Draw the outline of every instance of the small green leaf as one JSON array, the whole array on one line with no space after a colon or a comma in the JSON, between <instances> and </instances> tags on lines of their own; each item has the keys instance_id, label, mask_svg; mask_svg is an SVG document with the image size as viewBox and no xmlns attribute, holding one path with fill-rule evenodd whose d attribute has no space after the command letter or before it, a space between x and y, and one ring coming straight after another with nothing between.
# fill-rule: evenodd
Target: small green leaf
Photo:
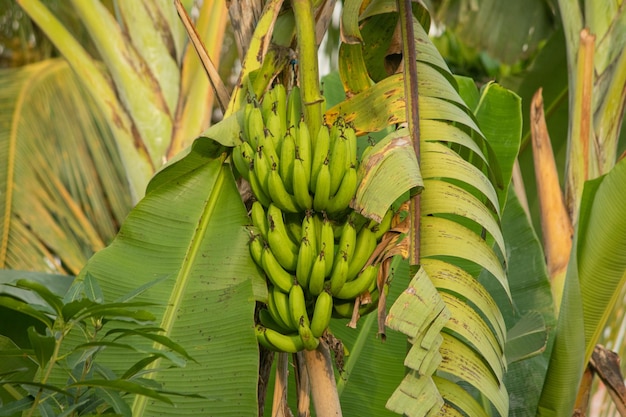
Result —
<instances>
[{"instance_id":1,"label":"small green leaf","mask_svg":"<svg viewBox=\"0 0 626 417\"><path fill-rule=\"evenodd\" d=\"M131 336L139 336L151 340L171 349L172 350L180 354L189 360L193 360L186 351L183 347L173 341L168 337L161 335L154 334L146 332L141 330L129 329L112 329L106 333L106 336L122 333L114 339L117 340L124 337Z\"/></svg>"},{"instance_id":2,"label":"small green leaf","mask_svg":"<svg viewBox=\"0 0 626 417\"><path fill-rule=\"evenodd\" d=\"M48 328L52 328L53 324L52 320L45 314L39 311L27 304L22 301L16 299L12 297L0 295L0 306L6 307L6 308L20 312L36 319L45 324Z\"/></svg>"},{"instance_id":3,"label":"small green leaf","mask_svg":"<svg viewBox=\"0 0 626 417\"><path fill-rule=\"evenodd\" d=\"M102 388L96 388L95 392L97 397L101 399L105 402L111 406L116 413L125 417L132 417L132 413L130 408L119 393L114 390Z\"/></svg>"},{"instance_id":4,"label":"small green leaf","mask_svg":"<svg viewBox=\"0 0 626 417\"><path fill-rule=\"evenodd\" d=\"M90 342L77 345L71 351L76 351L88 349L93 348L103 348L103 349L108 347L112 348L123 349L134 351L139 351L136 347L128 344L124 344L107 341L93 341L95 342Z\"/></svg>"},{"instance_id":5,"label":"small green leaf","mask_svg":"<svg viewBox=\"0 0 626 417\"><path fill-rule=\"evenodd\" d=\"M3 404L0 408L0 417L8 417L17 415L21 415L20 412L31 408L33 403L34 399L33 397L28 396L12 402Z\"/></svg>"},{"instance_id":6,"label":"small green leaf","mask_svg":"<svg viewBox=\"0 0 626 417\"><path fill-rule=\"evenodd\" d=\"M16 380L11 382L12 384L19 385L23 385L37 389L35 391L39 390L56 392L66 396L72 396L69 392L57 387L56 385L49 384L45 384L37 382L25 380Z\"/></svg>"},{"instance_id":7,"label":"small green leaf","mask_svg":"<svg viewBox=\"0 0 626 417\"><path fill-rule=\"evenodd\" d=\"M69 302L63 306L62 311L62 317L66 322L74 318L78 314L91 307L97 305L96 303L86 298L79 298Z\"/></svg>"},{"instance_id":8,"label":"small green leaf","mask_svg":"<svg viewBox=\"0 0 626 417\"><path fill-rule=\"evenodd\" d=\"M80 387L78 386L96 387L113 389L118 391L131 393L146 396L151 398L172 405L174 403L168 398L156 391L134 382L123 380L95 380L91 380L81 381L68 385L68 387Z\"/></svg>"},{"instance_id":9,"label":"small green leaf","mask_svg":"<svg viewBox=\"0 0 626 417\"><path fill-rule=\"evenodd\" d=\"M57 316L60 316L63 305L61 298L57 295L51 292L48 288L41 284L37 282L28 280L20 279L15 284L16 287L24 289L30 290L36 293L56 312Z\"/></svg>"},{"instance_id":10,"label":"small green leaf","mask_svg":"<svg viewBox=\"0 0 626 417\"><path fill-rule=\"evenodd\" d=\"M28 336L32 346L38 363L41 368L45 368L54 351L56 342L55 338L52 336L44 336L39 334L34 327L28 327Z\"/></svg>"},{"instance_id":11,"label":"small green leaf","mask_svg":"<svg viewBox=\"0 0 626 417\"><path fill-rule=\"evenodd\" d=\"M108 319L119 319L127 317L132 319L150 321L154 320L154 316L149 312L142 310L129 310L133 307L142 307L155 305L154 303L146 302L128 302L124 303L119 303L97 304L83 310L80 317L75 320L83 320L86 318L92 317L99 318L104 317Z\"/></svg>"},{"instance_id":12,"label":"small green leaf","mask_svg":"<svg viewBox=\"0 0 626 417\"><path fill-rule=\"evenodd\" d=\"M10 339L4 336L0 335L0 378L4 381L10 380L12 375L18 375L21 379L34 376L37 369L37 366L31 357L35 352L31 349L21 349Z\"/></svg>"},{"instance_id":13,"label":"small green leaf","mask_svg":"<svg viewBox=\"0 0 626 417\"><path fill-rule=\"evenodd\" d=\"M138 373L144 369L151 363L163 356L163 355L156 354L143 358L135 363L128 369L124 373L121 377L121 379L129 379L133 377Z\"/></svg>"}]
</instances>

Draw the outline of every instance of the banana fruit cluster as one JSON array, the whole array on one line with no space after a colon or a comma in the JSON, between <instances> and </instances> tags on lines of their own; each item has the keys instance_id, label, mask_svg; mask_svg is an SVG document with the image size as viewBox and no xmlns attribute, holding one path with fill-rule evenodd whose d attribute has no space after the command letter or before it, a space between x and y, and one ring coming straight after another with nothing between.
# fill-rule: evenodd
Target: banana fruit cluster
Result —
<instances>
[{"instance_id":1,"label":"banana fruit cluster","mask_svg":"<svg viewBox=\"0 0 626 417\"><path fill-rule=\"evenodd\" d=\"M266 94L260 106L249 102L244 108L244 131L245 141L233 150L233 161L238 172L248 181L257 200L267 207L272 202L286 213L302 213L307 210L324 211L331 216L337 216L346 210L357 189L357 138L353 129L345 123L339 122L329 128L323 125L315 137L311 137L308 125L301 119L299 90L297 86L292 90L287 101L284 85L278 85Z\"/></svg>"},{"instance_id":2,"label":"banana fruit cluster","mask_svg":"<svg viewBox=\"0 0 626 417\"><path fill-rule=\"evenodd\" d=\"M253 225L250 244L252 258L268 277L268 307L260 310L256 330L259 343L274 351L293 352L316 349L333 316L352 317L355 299L362 294L370 294L373 302L359 310L364 314L371 311L377 300L377 278L380 266L372 255L384 233L390 228L392 216L391 209L380 224L365 218L348 207L357 190L357 141L355 131L348 125L340 121L329 127L322 125L316 137L312 138L308 127L301 117L299 89L294 87L287 98L285 87L279 84L266 93L261 104L248 103L244 110L244 141L233 150L232 160L239 174L249 182L256 200L252 205L250 215Z\"/></svg>"}]
</instances>

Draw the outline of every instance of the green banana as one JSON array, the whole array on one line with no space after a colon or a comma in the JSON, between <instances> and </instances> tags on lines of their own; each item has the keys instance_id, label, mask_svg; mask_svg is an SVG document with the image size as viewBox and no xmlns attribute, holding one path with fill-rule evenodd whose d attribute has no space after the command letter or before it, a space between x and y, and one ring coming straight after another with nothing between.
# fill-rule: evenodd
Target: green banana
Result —
<instances>
[{"instance_id":1,"label":"green banana","mask_svg":"<svg viewBox=\"0 0 626 417\"><path fill-rule=\"evenodd\" d=\"M326 291L322 291L317 297L311 319L310 328L314 337L321 337L325 330L328 328L332 314L333 308L333 297Z\"/></svg>"},{"instance_id":2,"label":"green banana","mask_svg":"<svg viewBox=\"0 0 626 417\"><path fill-rule=\"evenodd\" d=\"M324 217L320 233L320 243L319 245L320 251L323 251L325 259L325 271L324 276L326 277L330 276L332 269L334 261L334 253L335 249L334 244L334 235L332 223L327 217Z\"/></svg>"},{"instance_id":3,"label":"green banana","mask_svg":"<svg viewBox=\"0 0 626 417\"><path fill-rule=\"evenodd\" d=\"M297 323L294 322L291 318L291 312L289 309L289 294L281 291L280 288L272 286L272 287L268 294L271 292L272 296L272 302L274 310L269 312L273 312L277 317L277 321L284 324L287 329L294 331L298 329Z\"/></svg>"},{"instance_id":4,"label":"green banana","mask_svg":"<svg viewBox=\"0 0 626 417\"><path fill-rule=\"evenodd\" d=\"M296 145L296 157L302 161L307 184L309 184L312 164L312 146L309 128L303 120L298 127L295 139Z\"/></svg>"},{"instance_id":5,"label":"green banana","mask_svg":"<svg viewBox=\"0 0 626 417\"><path fill-rule=\"evenodd\" d=\"M314 296L318 296L323 291L325 282L325 274L327 263L324 252L320 252L315 258L311 270L309 278L308 285L309 293Z\"/></svg>"},{"instance_id":6,"label":"green banana","mask_svg":"<svg viewBox=\"0 0 626 417\"><path fill-rule=\"evenodd\" d=\"M259 234L252 234L249 244L250 253L252 258L257 265L262 268L262 255L264 247L262 236Z\"/></svg>"},{"instance_id":7,"label":"green banana","mask_svg":"<svg viewBox=\"0 0 626 417\"><path fill-rule=\"evenodd\" d=\"M377 241L374 232L367 227L363 227L359 232L356 239L355 249L351 259L347 277L347 281L350 281L355 278L365 265L374 251L377 245Z\"/></svg>"},{"instance_id":8,"label":"green banana","mask_svg":"<svg viewBox=\"0 0 626 417\"><path fill-rule=\"evenodd\" d=\"M295 323L299 325L306 324L306 327L310 325L308 314L306 308L306 301L304 292L303 287L298 284L294 284L291 289L289 293L289 304L290 312L292 319Z\"/></svg>"},{"instance_id":9,"label":"green banana","mask_svg":"<svg viewBox=\"0 0 626 417\"><path fill-rule=\"evenodd\" d=\"M283 116L282 121L284 124L281 128L281 132L286 132L288 128L287 119L287 98L286 89L283 84L279 83L274 86L272 90L274 95L275 105L275 112L278 114Z\"/></svg>"},{"instance_id":10,"label":"green banana","mask_svg":"<svg viewBox=\"0 0 626 417\"><path fill-rule=\"evenodd\" d=\"M286 328L276 321L268 309L260 309L258 315L259 321L264 327L273 329L281 333L287 333L292 330Z\"/></svg>"},{"instance_id":11,"label":"green banana","mask_svg":"<svg viewBox=\"0 0 626 417\"><path fill-rule=\"evenodd\" d=\"M267 207L271 202L271 198L268 196L256 174L252 169L249 173L249 181L251 189L257 201L259 201L263 206Z\"/></svg>"},{"instance_id":12,"label":"green banana","mask_svg":"<svg viewBox=\"0 0 626 417\"><path fill-rule=\"evenodd\" d=\"M241 132L243 133L245 141L249 141L251 134L249 130L249 125L250 115L252 111L255 106L252 99L248 98L248 99L243 108L243 122L241 128Z\"/></svg>"},{"instance_id":13,"label":"green banana","mask_svg":"<svg viewBox=\"0 0 626 417\"><path fill-rule=\"evenodd\" d=\"M267 239L269 246L278 262L288 271L295 272L299 248L289 237L284 221L282 211L273 203L268 207L267 214L268 230L267 235Z\"/></svg>"},{"instance_id":14,"label":"green banana","mask_svg":"<svg viewBox=\"0 0 626 417\"><path fill-rule=\"evenodd\" d=\"M277 349L272 345L271 345L267 339L266 334L266 330L267 328L261 324L257 324L256 326L255 324L255 334L257 338L258 343L265 348L269 350L275 351Z\"/></svg>"},{"instance_id":15,"label":"green banana","mask_svg":"<svg viewBox=\"0 0 626 417\"><path fill-rule=\"evenodd\" d=\"M347 127L344 130L344 135L347 141L348 157L347 166L351 166L358 167L357 154L357 138L356 133L352 127Z\"/></svg>"},{"instance_id":16,"label":"green banana","mask_svg":"<svg viewBox=\"0 0 626 417\"><path fill-rule=\"evenodd\" d=\"M312 209L313 205L313 199L309 193L308 179L305 170L303 163L300 159L295 159L293 162L293 171L292 175L293 181L293 191L294 197L300 209L304 211Z\"/></svg>"},{"instance_id":17,"label":"green banana","mask_svg":"<svg viewBox=\"0 0 626 417\"><path fill-rule=\"evenodd\" d=\"M324 125L319 128L318 134L313 146L313 156L311 164L311 174L309 184L309 189L314 194L317 183L317 178L323 165L328 163L330 144L329 128L325 125Z\"/></svg>"},{"instance_id":18,"label":"green banana","mask_svg":"<svg viewBox=\"0 0 626 417\"><path fill-rule=\"evenodd\" d=\"M380 240L385 233L390 230L394 213L393 209L389 209L385 214L380 224L377 223L373 220L371 221L369 226L374 232L377 241Z\"/></svg>"},{"instance_id":19,"label":"green banana","mask_svg":"<svg viewBox=\"0 0 626 417\"><path fill-rule=\"evenodd\" d=\"M286 189L289 193L294 194L294 182L293 178L294 164L296 157L296 145L295 140L291 131L294 129L290 129L283 138L281 147L280 156L279 173Z\"/></svg>"},{"instance_id":20,"label":"green banana","mask_svg":"<svg viewBox=\"0 0 626 417\"><path fill-rule=\"evenodd\" d=\"M287 328L293 331L297 330L297 324L292 318L289 302L289 294L282 291L278 287L273 287L272 292L272 299L275 309L276 315L281 319L278 321L284 323Z\"/></svg>"},{"instance_id":21,"label":"green banana","mask_svg":"<svg viewBox=\"0 0 626 417\"><path fill-rule=\"evenodd\" d=\"M337 255L330 278L330 291L333 296L340 291L346 282L349 265L348 256L344 251L339 251Z\"/></svg>"},{"instance_id":22,"label":"green banana","mask_svg":"<svg viewBox=\"0 0 626 417\"><path fill-rule=\"evenodd\" d=\"M253 104L250 104L251 107L246 118L245 123L244 131L247 137L247 140L255 150L258 147L260 138L264 136L264 128L265 128L261 109Z\"/></svg>"},{"instance_id":23,"label":"green banana","mask_svg":"<svg viewBox=\"0 0 626 417\"><path fill-rule=\"evenodd\" d=\"M272 138L262 134L259 138L259 145L257 149L258 150L262 151L263 155L268 157L267 162L266 162L270 169L278 169L280 161L279 155L274 142Z\"/></svg>"},{"instance_id":24,"label":"green banana","mask_svg":"<svg viewBox=\"0 0 626 417\"><path fill-rule=\"evenodd\" d=\"M310 281L311 271L314 264L315 257L316 257L314 248L307 239L303 239L298 256L298 261L296 267L296 277L299 284L303 286L308 286Z\"/></svg>"},{"instance_id":25,"label":"green banana","mask_svg":"<svg viewBox=\"0 0 626 417\"><path fill-rule=\"evenodd\" d=\"M262 265L270 281L283 292L288 293L293 285L294 280L292 275L284 269L276 259L272 251L268 246L264 246L262 253Z\"/></svg>"},{"instance_id":26,"label":"green banana","mask_svg":"<svg viewBox=\"0 0 626 417\"><path fill-rule=\"evenodd\" d=\"M363 270L354 280L345 282L341 289L333 293L333 297L340 299L353 299L369 289L372 283L376 281L377 276L380 264L370 265Z\"/></svg>"},{"instance_id":27,"label":"green banana","mask_svg":"<svg viewBox=\"0 0 626 417\"><path fill-rule=\"evenodd\" d=\"M285 213L285 224L288 234L290 238L296 245L300 245L302 237L302 221L300 213Z\"/></svg>"},{"instance_id":28,"label":"green banana","mask_svg":"<svg viewBox=\"0 0 626 417\"><path fill-rule=\"evenodd\" d=\"M293 127L297 127L299 124L302 116L301 107L301 102L300 87L296 86L293 86L289 94L287 101L287 105L286 116L287 128Z\"/></svg>"},{"instance_id":29,"label":"green banana","mask_svg":"<svg viewBox=\"0 0 626 417\"><path fill-rule=\"evenodd\" d=\"M343 227L339 240L338 247L338 252L343 252L345 255L348 261L351 261L353 254L355 250L357 233L353 220L353 216L350 216Z\"/></svg>"},{"instance_id":30,"label":"green banana","mask_svg":"<svg viewBox=\"0 0 626 417\"><path fill-rule=\"evenodd\" d=\"M272 285L271 284L269 289L268 287L268 300L267 307L268 311L276 323L280 325L281 327L290 331L294 330L292 322L284 319L276 301L278 299L282 299L281 294L286 295ZM285 318L290 319L289 315ZM274 295L278 293L278 297Z\"/></svg>"},{"instance_id":31,"label":"green banana","mask_svg":"<svg viewBox=\"0 0 626 417\"><path fill-rule=\"evenodd\" d=\"M277 152L280 152L282 144L282 141L285 135L285 131L282 131L283 126L287 123L281 120L285 115L281 115L274 112L275 111L269 111L268 118L265 122L266 133L268 131L268 136L272 141L275 148Z\"/></svg>"},{"instance_id":32,"label":"green banana","mask_svg":"<svg viewBox=\"0 0 626 417\"><path fill-rule=\"evenodd\" d=\"M274 204L284 211L292 213L297 213L300 211L298 205L296 204L295 197L287 192L277 169L271 169L269 174L268 181L269 194Z\"/></svg>"},{"instance_id":33,"label":"green banana","mask_svg":"<svg viewBox=\"0 0 626 417\"><path fill-rule=\"evenodd\" d=\"M330 188L330 195L335 195L339 187L346 172L346 167L348 156L347 141L341 134L333 140L331 137L331 147L329 167L331 181ZM332 137L332 130L331 135Z\"/></svg>"},{"instance_id":34,"label":"green banana","mask_svg":"<svg viewBox=\"0 0 626 417\"><path fill-rule=\"evenodd\" d=\"M269 159L264 147L260 146L254 155L253 166L253 171L264 194L269 196L268 182L271 169L271 162Z\"/></svg>"},{"instance_id":35,"label":"green banana","mask_svg":"<svg viewBox=\"0 0 626 417\"><path fill-rule=\"evenodd\" d=\"M328 204L330 197L330 187L331 179L330 175L329 166L327 163L324 163L321 168L319 172L317 177L315 190L313 200L313 206L314 210L319 211L325 210Z\"/></svg>"},{"instance_id":36,"label":"green banana","mask_svg":"<svg viewBox=\"0 0 626 417\"><path fill-rule=\"evenodd\" d=\"M286 335L280 333L274 330L269 328L265 328L264 335L265 333L265 338L270 345L273 346L275 351L291 353L296 353L305 349L304 344L301 336L297 333Z\"/></svg>"},{"instance_id":37,"label":"green banana","mask_svg":"<svg viewBox=\"0 0 626 417\"><path fill-rule=\"evenodd\" d=\"M333 214L342 212L348 208L351 201L354 197L357 189L358 183L356 168L351 166L345 173L337 191L329 201L326 209L329 214Z\"/></svg>"},{"instance_id":38,"label":"green banana","mask_svg":"<svg viewBox=\"0 0 626 417\"><path fill-rule=\"evenodd\" d=\"M274 89L273 88L268 90L264 93L260 105L264 121L266 124L270 113L276 109L275 101L276 101Z\"/></svg>"},{"instance_id":39,"label":"green banana","mask_svg":"<svg viewBox=\"0 0 626 417\"><path fill-rule=\"evenodd\" d=\"M344 318L351 318L353 313L354 305L355 304L354 300L346 301L348 300L335 299L333 306L333 317ZM380 295L378 289L370 291L371 300L368 304L360 306L359 311L359 315L364 315L369 313L375 310L377 306Z\"/></svg>"},{"instance_id":40,"label":"green banana","mask_svg":"<svg viewBox=\"0 0 626 417\"><path fill-rule=\"evenodd\" d=\"M316 256L315 243L305 236L302 239L299 250L296 268L296 276L298 283L302 286L308 286L312 267Z\"/></svg>"},{"instance_id":41,"label":"green banana","mask_svg":"<svg viewBox=\"0 0 626 417\"><path fill-rule=\"evenodd\" d=\"M306 237L311 244L315 251L318 247L318 246L314 213L311 211L307 211L303 219L301 228L302 232L302 238Z\"/></svg>"},{"instance_id":42,"label":"green banana","mask_svg":"<svg viewBox=\"0 0 626 417\"><path fill-rule=\"evenodd\" d=\"M244 144L249 146L248 142L243 142L243 143L233 148L232 156L232 160L235 167L238 173L247 181L249 181L249 173L252 160L247 158L244 149Z\"/></svg>"},{"instance_id":43,"label":"green banana","mask_svg":"<svg viewBox=\"0 0 626 417\"><path fill-rule=\"evenodd\" d=\"M313 335L312 331L309 326L305 323L301 323L298 329L298 332L303 344L304 349L309 350L314 350L318 347L319 343L319 339Z\"/></svg>"},{"instance_id":44,"label":"green banana","mask_svg":"<svg viewBox=\"0 0 626 417\"><path fill-rule=\"evenodd\" d=\"M269 226L267 215L263 206L260 201L254 201L251 207L250 218L251 216L252 223L259 231L261 235L267 242Z\"/></svg>"}]
</instances>

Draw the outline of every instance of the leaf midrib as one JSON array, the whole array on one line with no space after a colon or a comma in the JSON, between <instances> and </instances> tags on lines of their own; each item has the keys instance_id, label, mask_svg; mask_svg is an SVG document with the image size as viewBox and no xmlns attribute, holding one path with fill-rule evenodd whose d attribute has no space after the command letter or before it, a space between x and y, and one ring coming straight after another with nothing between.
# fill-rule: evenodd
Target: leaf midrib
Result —
<instances>
[{"instance_id":1,"label":"leaf midrib","mask_svg":"<svg viewBox=\"0 0 626 417\"><path fill-rule=\"evenodd\" d=\"M217 174L211 192L205 202L198 224L193 234L182 264L176 279L162 318L160 327L164 330L164 334L169 337L173 329L176 319L176 314L182 301L189 279L194 262L200 251L201 245L218 200L215 196L219 194L219 190L223 189L224 179L224 170L222 165ZM133 404L132 411L132 416L143 416L148 404L149 397L143 396L136 396ZM155 369L159 367L161 359L157 359L145 368L148 369ZM160 347L158 343L154 342L153 346L156 350Z\"/></svg>"}]
</instances>

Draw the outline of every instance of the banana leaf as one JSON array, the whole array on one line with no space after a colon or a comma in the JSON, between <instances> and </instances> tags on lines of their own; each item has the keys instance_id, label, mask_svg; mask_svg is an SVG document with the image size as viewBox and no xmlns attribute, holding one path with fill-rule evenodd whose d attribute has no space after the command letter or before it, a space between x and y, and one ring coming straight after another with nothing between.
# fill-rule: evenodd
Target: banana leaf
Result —
<instances>
[{"instance_id":1,"label":"banana leaf","mask_svg":"<svg viewBox=\"0 0 626 417\"><path fill-rule=\"evenodd\" d=\"M129 187L113 137L98 109L66 62L57 59L44 61L18 69L2 70L0 78L0 100L2 104L0 144L0 267L6 268L77 274L91 254L104 247L114 236L118 227L130 209Z\"/></svg>"},{"instance_id":2,"label":"banana leaf","mask_svg":"<svg viewBox=\"0 0 626 417\"><path fill-rule=\"evenodd\" d=\"M626 201L622 188L626 180L626 162L621 161L606 175L586 183L581 204L579 223L575 233L573 249L567 272L563 302L559 317L555 342L538 410L538 416L562 416L571 415L582 374L600 335L604 330L609 315L617 301L626 280L626 220L621 213Z\"/></svg>"},{"instance_id":3,"label":"banana leaf","mask_svg":"<svg viewBox=\"0 0 626 417\"><path fill-rule=\"evenodd\" d=\"M97 279L105 299L116 299L135 288L166 274L172 277L149 289L135 300L157 303L157 307L150 310L157 318L157 323L173 341L185 347L193 359L182 369L161 369L156 362L152 364L152 377L169 391L199 395L203 398L175 398L176 408L151 402L138 395L130 405L134 416L197 415L257 416L256 390L257 386L258 350L253 327L253 313L256 299L265 298L266 287L250 257L247 244L249 236L245 228L248 218L229 166L223 162L225 157L214 158L210 141L200 139L195 142L189 155L158 174L144 199L132 210L112 244L91 258L78 279L90 274ZM135 362L133 355L111 357L105 355L102 362L113 369L128 368Z\"/></svg>"}]
</instances>

